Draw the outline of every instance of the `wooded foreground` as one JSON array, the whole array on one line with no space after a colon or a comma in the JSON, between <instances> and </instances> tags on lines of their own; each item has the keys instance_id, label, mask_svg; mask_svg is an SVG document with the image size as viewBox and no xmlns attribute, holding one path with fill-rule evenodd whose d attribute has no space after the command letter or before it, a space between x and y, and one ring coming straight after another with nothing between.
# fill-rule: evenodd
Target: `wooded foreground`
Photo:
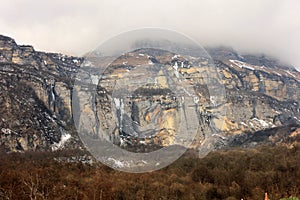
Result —
<instances>
[{"instance_id":1,"label":"wooded foreground","mask_svg":"<svg viewBox=\"0 0 300 200\"><path fill-rule=\"evenodd\" d=\"M286 198L290 196L300 197L300 145L290 148L282 146L270 147L261 147L254 149L238 149L213 152L201 159L193 157L195 153L191 151L171 165L161 170L149 173L133 174L116 171L101 164L90 164L59 162L53 158L75 155L81 153L75 151L48 153L0 153L0 199L100 199L104 200L115 199L209 199L225 199L229 200L240 199L253 199L262 200L266 191L271 200Z\"/></svg>"}]
</instances>

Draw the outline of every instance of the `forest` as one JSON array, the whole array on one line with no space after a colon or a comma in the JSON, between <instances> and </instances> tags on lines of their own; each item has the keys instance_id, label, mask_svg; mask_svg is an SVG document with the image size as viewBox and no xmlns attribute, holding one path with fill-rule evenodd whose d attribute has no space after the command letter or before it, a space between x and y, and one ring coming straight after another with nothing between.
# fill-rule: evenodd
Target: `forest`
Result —
<instances>
[{"instance_id":1,"label":"forest","mask_svg":"<svg viewBox=\"0 0 300 200\"><path fill-rule=\"evenodd\" d=\"M300 145L295 145L291 147L283 146L263 146L253 149L235 149L215 151L201 159L196 157L196 152L191 150L171 165L158 171L136 174L117 171L99 163L87 164L80 162L73 162L59 161L58 157L69 157L86 153L77 151L36 152L18 153L0 153L0 199L25 199L93 199L103 200L118 199L122 200L143 199L159 199L163 200L178 199L205 199L248 200L252 199L263 200L266 191L270 200L300 198Z\"/></svg>"}]
</instances>

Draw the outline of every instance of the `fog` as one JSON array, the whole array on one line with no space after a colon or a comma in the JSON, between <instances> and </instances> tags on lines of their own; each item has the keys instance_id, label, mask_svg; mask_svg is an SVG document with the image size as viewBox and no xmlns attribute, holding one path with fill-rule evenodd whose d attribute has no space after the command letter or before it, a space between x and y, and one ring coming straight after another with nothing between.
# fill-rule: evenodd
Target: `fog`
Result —
<instances>
[{"instance_id":1,"label":"fog","mask_svg":"<svg viewBox=\"0 0 300 200\"><path fill-rule=\"evenodd\" d=\"M18 44L31 44L38 50L44 51L57 52L79 56L94 49L107 39L122 32L145 27L156 27L169 29L180 32L193 38L204 46L215 46L221 45L230 46L242 52L259 53L265 53L276 57L285 62L291 63L300 70L300 1L296 0L182 0L153 0L149 1L141 0L67 0L63 1L55 0L2 0L0 8L0 33L14 38Z\"/></svg>"}]
</instances>

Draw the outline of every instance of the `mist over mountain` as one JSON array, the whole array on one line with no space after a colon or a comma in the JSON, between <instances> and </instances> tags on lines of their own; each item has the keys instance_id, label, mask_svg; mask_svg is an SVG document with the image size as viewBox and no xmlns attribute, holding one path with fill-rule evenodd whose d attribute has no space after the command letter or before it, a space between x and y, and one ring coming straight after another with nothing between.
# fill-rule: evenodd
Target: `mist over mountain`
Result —
<instances>
[{"instance_id":1,"label":"mist over mountain","mask_svg":"<svg viewBox=\"0 0 300 200\"><path fill-rule=\"evenodd\" d=\"M232 0L220 1L210 0L164 1L154 0L146 4L137 0L130 0L125 3L121 0L109 1L105 0L101 1L91 0L87 2L76 0L71 3L67 2L51 1L41 2L34 0L15 1L3 0L0 9L1 15L0 26L3 34L10 35L20 43L33 45L38 50L42 51L61 52L67 54L79 56L93 49L110 38L122 32L149 27L159 27L177 31L188 35L204 46L228 45L241 52L256 53L266 53L291 64L300 70L299 49L300 22L299 11L299 1L295 0L282 1L278 0L256 0L246 1Z\"/></svg>"}]
</instances>

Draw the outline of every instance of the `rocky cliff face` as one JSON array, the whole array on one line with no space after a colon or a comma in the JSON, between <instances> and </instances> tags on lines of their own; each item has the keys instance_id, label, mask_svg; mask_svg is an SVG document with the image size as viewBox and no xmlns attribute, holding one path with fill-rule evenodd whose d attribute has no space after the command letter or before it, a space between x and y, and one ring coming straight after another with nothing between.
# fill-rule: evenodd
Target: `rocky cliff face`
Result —
<instances>
[{"instance_id":1,"label":"rocky cliff face","mask_svg":"<svg viewBox=\"0 0 300 200\"><path fill-rule=\"evenodd\" d=\"M171 52L153 52L153 50L142 49L122 56L116 60L104 71L100 81L93 74L93 67L86 72L87 78L98 85L96 99L89 99L85 86L74 86L74 80L84 59L52 53L36 52L32 46L18 46L13 39L0 35L0 143L9 151L44 150L55 150L61 148L74 148L79 146L80 141L74 127L72 109L74 105L73 94L75 92L87 101L95 101L96 110L88 106L78 107L80 111L97 116L99 123L94 129L102 129L109 130L106 137L114 143L130 150L136 147L141 151L149 151L169 145L177 144L188 138L177 138L178 124L183 120L178 113L185 113L185 117L191 117L185 109L193 109L197 115L193 118L199 127L195 138L192 147L198 147L202 145L205 137L213 131L221 134L214 138L223 146L244 143L256 133L278 127L295 126L300 123L300 73L290 66L286 66L268 58L249 55L242 56L230 49L208 49L213 58L219 75L218 84L224 85L226 93L226 99L219 104L215 104L214 96L209 93L201 78L202 74L210 70L209 63L205 60L199 60L187 61L183 56L175 55ZM135 72L134 74L146 74L145 78L153 73L140 68L141 65L149 65L158 75L153 84L144 85L131 91L130 87L134 88L134 83L128 85L128 99L121 99L122 87L110 86L117 80L125 80L128 72ZM171 82L179 75L193 84L192 90L198 97L188 100L176 99L174 90L170 89ZM294 128L284 130L289 133L297 134ZM174 79L169 79L165 72L172 72ZM219 110L226 111L217 116L213 114ZM280 138L280 132L273 131L273 133ZM194 106L184 107L185 103L189 103ZM154 122L158 127L151 127Z\"/></svg>"},{"instance_id":2,"label":"rocky cliff face","mask_svg":"<svg viewBox=\"0 0 300 200\"><path fill-rule=\"evenodd\" d=\"M197 113L197 118L188 118L198 122L198 131L192 146L197 148L202 145L206 145L204 140L213 133L217 133L207 140L212 143L224 142L223 146L229 143L228 139L236 136L293 124L299 124L300 73L293 68L282 66L269 66L272 64L276 65L276 61L264 60L269 67L247 63L242 56L225 49L220 53L218 49L210 49L218 74L212 72L210 64L206 60L186 61L183 56L161 51L153 55L153 49L142 49L124 55L115 60L104 72L104 76L100 80L100 86L98 92L98 117L103 130L107 130L111 127L115 127L109 132L112 142L130 149L141 144L165 146L173 144L183 144L175 138L181 133L176 126L182 122L179 118L181 108L193 106ZM174 90L166 91L177 82L170 80L179 76L188 81L188 84L193 85L193 92L195 96L192 103L188 106L178 100ZM212 95L203 82L203 72L210 72L210 78L226 87L226 102L213 102L216 96ZM152 70L156 71L155 81L142 88L137 88L133 93L130 88L140 83L132 81L137 76L143 80L151 78ZM139 129L154 122L158 124L157 130L148 128L148 137L141 139L140 135L145 133ZM118 88L113 85L118 85L119 80L123 80L127 87L122 89L123 94L127 93L122 97L116 95ZM114 109L118 117L118 121L112 121ZM162 69L171 72L168 76ZM147 65L147 69L142 68ZM116 109L113 105L118 105Z\"/></svg>"},{"instance_id":3,"label":"rocky cliff face","mask_svg":"<svg viewBox=\"0 0 300 200\"><path fill-rule=\"evenodd\" d=\"M66 141L72 143L72 140L76 140L76 136L72 130L72 114L71 110L72 92L72 80L79 66L82 59L78 58L65 56L61 54L45 53L35 51L33 47L29 46L18 46L13 39L4 36L0 36L0 91L1 95L0 102L0 124L1 132L0 137L1 145L4 145L7 150L12 151L57 149L63 146Z\"/></svg>"},{"instance_id":4,"label":"rocky cliff face","mask_svg":"<svg viewBox=\"0 0 300 200\"><path fill-rule=\"evenodd\" d=\"M231 124L229 129L240 132L245 130L250 131L260 130L263 128L269 128L277 126L280 126L291 123L299 123L299 96L300 98L299 82L300 74L296 71L290 71L282 69L273 69L262 66L257 66L237 60L230 60L226 61L216 61L217 67L222 77L223 84L226 86L228 102L227 116L235 125Z\"/></svg>"}]
</instances>

